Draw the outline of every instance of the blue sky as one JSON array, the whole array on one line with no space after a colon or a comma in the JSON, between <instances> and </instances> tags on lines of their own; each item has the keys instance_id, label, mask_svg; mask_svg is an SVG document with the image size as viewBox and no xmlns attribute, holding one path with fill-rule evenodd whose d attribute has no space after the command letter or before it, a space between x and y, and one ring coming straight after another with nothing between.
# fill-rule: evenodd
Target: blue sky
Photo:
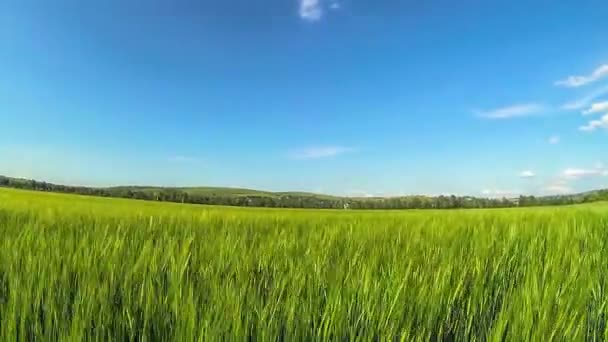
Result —
<instances>
[{"instance_id":1,"label":"blue sky","mask_svg":"<svg viewBox=\"0 0 608 342\"><path fill-rule=\"evenodd\" d=\"M606 1L456 1L288 0L245 1L159 0L51 1L10 0L0 3L0 174L64 183L100 186L126 184L236 186L272 190L303 190L343 195L460 194L495 196L518 194L553 194L608 187L608 22Z\"/></svg>"}]
</instances>

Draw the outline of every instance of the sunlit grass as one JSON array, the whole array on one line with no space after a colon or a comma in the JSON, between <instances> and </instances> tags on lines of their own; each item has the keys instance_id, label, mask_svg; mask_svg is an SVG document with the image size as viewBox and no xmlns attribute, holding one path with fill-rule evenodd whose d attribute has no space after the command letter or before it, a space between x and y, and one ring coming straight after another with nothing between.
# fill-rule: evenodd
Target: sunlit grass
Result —
<instances>
[{"instance_id":1,"label":"sunlit grass","mask_svg":"<svg viewBox=\"0 0 608 342\"><path fill-rule=\"evenodd\" d=\"M608 338L606 326L608 271L608 204L556 208L452 211L387 211L369 212L241 209L93 198L0 189L0 340L8 340L210 340L277 340L350 340L391 339L407 341L437 339L472 340L591 340Z\"/></svg>"}]
</instances>

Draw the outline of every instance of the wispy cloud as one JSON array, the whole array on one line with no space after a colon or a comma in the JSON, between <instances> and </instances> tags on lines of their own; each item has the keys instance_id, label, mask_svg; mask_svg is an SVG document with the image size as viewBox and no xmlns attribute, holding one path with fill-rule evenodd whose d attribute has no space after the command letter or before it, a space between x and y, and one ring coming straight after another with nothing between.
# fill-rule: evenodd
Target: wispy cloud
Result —
<instances>
[{"instance_id":1,"label":"wispy cloud","mask_svg":"<svg viewBox=\"0 0 608 342\"><path fill-rule=\"evenodd\" d=\"M597 164L594 168L589 169L579 168L569 168L563 171L563 177L567 179L578 179L595 177L608 176L608 169L601 164Z\"/></svg>"},{"instance_id":2,"label":"wispy cloud","mask_svg":"<svg viewBox=\"0 0 608 342\"><path fill-rule=\"evenodd\" d=\"M603 102L593 103L590 108L584 111L583 110L583 115L589 115L604 112L608 112L608 101Z\"/></svg>"},{"instance_id":3,"label":"wispy cloud","mask_svg":"<svg viewBox=\"0 0 608 342\"><path fill-rule=\"evenodd\" d=\"M338 0L299 0L299 14L302 19L311 22L315 22L321 20L328 10L336 11L342 8L342 3Z\"/></svg>"},{"instance_id":4,"label":"wispy cloud","mask_svg":"<svg viewBox=\"0 0 608 342\"><path fill-rule=\"evenodd\" d=\"M299 0L299 14L302 19L309 21L317 21L321 19L323 15L323 10L321 4L321 0Z\"/></svg>"},{"instance_id":5,"label":"wispy cloud","mask_svg":"<svg viewBox=\"0 0 608 342\"><path fill-rule=\"evenodd\" d=\"M556 86L568 87L571 88L580 87L594 82L608 76L608 64L604 64L595 69L592 73L588 75L578 76L570 76L565 79L554 82Z\"/></svg>"},{"instance_id":6,"label":"wispy cloud","mask_svg":"<svg viewBox=\"0 0 608 342\"><path fill-rule=\"evenodd\" d=\"M585 179L597 179L608 176L608 169L601 163L597 163L593 168L584 168L572 167L564 169L560 174L546 185L542 188L545 194L553 195L575 193L571 183Z\"/></svg>"},{"instance_id":7,"label":"wispy cloud","mask_svg":"<svg viewBox=\"0 0 608 342\"><path fill-rule=\"evenodd\" d=\"M290 155L291 159L304 160L315 159L328 158L335 157L342 154L354 151L354 149L348 147L338 146L323 146L321 147L311 147L299 150L293 151Z\"/></svg>"},{"instance_id":8,"label":"wispy cloud","mask_svg":"<svg viewBox=\"0 0 608 342\"><path fill-rule=\"evenodd\" d=\"M591 105L592 102L598 98L607 94L608 94L608 86L604 86L594 91L588 95L582 98L564 104L560 107L564 110L580 110Z\"/></svg>"},{"instance_id":9,"label":"wispy cloud","mask_svg":"<svg viewBox=\"0 0 608 342\"><path fill-rule=\"evenodd\" d=\"M592 132L597 130L598 129L608 129L608 113L601 118L601 119L597 120L593 120L589 121L586 125L578 127L580 131L588 132Z\"/></svg>"},{"instance_id":10,"label":"wispy cloud","mask_svg":"<svg viewBox=\"0 0 608 342\"><path fill-rule=\"evenodd\" d=\"M523 171L519 174L520 178L527 178L527 179L536 177L536 175L533 171L529 170L524 170L526 171Z\"/></svg>"},{"instance_id":11,"label":"wispy cloud","mask_svg":"<svg viewBox=\"0 0 608 342\"><path fill-rule=\"evenodd\" d=\"M489 119L507 119L537 115L545 110L544 106L540 104L531 103L529 104L519 104L506 107L499 108L487 111L477 112L477 115L482 118Z\"/></svg>"},{"instance_id":12,"label":"wispy cloud","mask_svg":"<svg viewBox=\"0 0 608 342\"><path fill-rule=\"evenodd\" d=\"M560 140L561 140L560 136L555 135L550 137L549 136L548 143L553 145L558 144L559 144Z\"/></svg>"}]
</instances>

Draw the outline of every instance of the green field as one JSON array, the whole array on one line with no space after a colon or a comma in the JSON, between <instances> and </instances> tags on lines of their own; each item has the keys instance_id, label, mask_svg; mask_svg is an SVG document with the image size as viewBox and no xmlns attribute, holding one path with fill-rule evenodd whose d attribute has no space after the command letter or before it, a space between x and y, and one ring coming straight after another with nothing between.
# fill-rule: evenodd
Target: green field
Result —
<instances>
[{"instance_id":1,"label":"green field","mask_svg":"<svg viewBox=\"0 0 608 342\"><path fill-rule=\"evenodd\" d=\"M606 318L608 311L608 203L557 208L450 211L321 211L224 208L74 196L0 189L0 341L26 340L257 340L441 340L602 340L608 337Z\"/></svg>"}]
</instances>

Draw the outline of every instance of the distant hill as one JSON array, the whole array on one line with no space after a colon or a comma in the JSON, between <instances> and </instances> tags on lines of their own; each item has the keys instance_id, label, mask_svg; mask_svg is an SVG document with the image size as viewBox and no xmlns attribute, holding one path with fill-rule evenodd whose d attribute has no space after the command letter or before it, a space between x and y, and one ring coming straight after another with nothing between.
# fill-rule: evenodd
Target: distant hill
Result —
<instances>
[{"instance_id":1,"label":"distant hill","mask_svg":"<svg viewBox=\"0 0 608 342\"><path fill-rule=\"evenodd\" d=\"M608 190L598 190L572 195L536 197L532 196L521 196L517 198L480 198L468 196L438 196L434 197L426 196L407 196L387 198L379 197L368 198L354 197L343 197L303 192L273 192L239 188L217 187L165 187L141 186L91 187L61 185L31 180L0 176L0 186L41 191L47 191L95 196L125 198L144 200L200 204L257 207L292 208L349 209L446 209L469 208L493 208L574 204L608 200Z\"/></svg>"},{"instance_id":2,"label":"distant hill","mask_svg":"<svg viewBox=\"0 0 608 342\"><path fill-rule=\"evenodd\" d=\"M274 192L242 188L220 187L163 187L141 186L118 186L116 187L108 187L104 189L110 190L123 191L127 190L134 191L138 191L146 193L153 193L170 190L171 191L177 191L186 193L190 195L219 197L224 196L253 196L277 198L278 197L309 197L333 199L340 198L336 196L304 192Z\"/></svg>"},{"instance_id":3,"label":"distant hill","mask_svg":"<svg viewBox=\"0 0 608 342\"><path fill-rule=\"evenodd\" d=\"M173 190L180 191L195 195L216 196L245 196L249 195L264 196L272 196L276 195L272 192L240 188L216 187L162 187L140 186L118 186L116 187L109 187L105 189L112 190L122 191L126 190L148 192L155 192L167 190Z\"/></svg>"}]
</instances>

